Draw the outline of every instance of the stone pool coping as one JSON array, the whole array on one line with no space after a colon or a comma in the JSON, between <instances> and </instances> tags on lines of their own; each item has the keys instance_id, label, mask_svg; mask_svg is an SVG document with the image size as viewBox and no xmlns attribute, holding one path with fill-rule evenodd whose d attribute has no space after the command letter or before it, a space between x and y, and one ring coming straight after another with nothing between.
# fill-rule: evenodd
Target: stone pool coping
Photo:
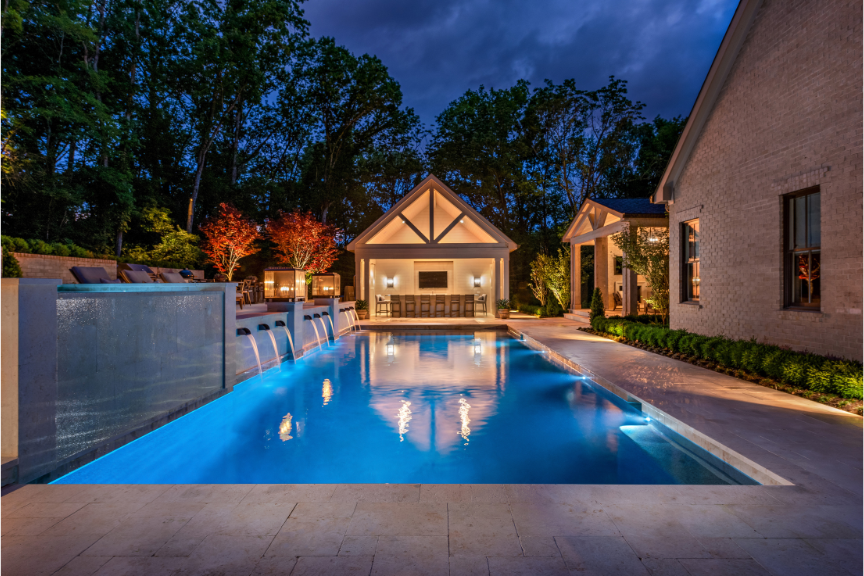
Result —
<instances>
[{"instance_id":1,"label":"stone pool coping","mask_svg":"<svg viewBox=\"0 0 864 576\"><path fill-rule=\"evenodd\" d=\"M730 486L513 485L35 485L4 490L0 503L4 574L255 574L350 574L401 575L405 573L502 576L521 574L624 574L637 576L723 574L832 576L862 573L862 451L861 418L688 364L578 332L571 321L535 319L508 323L559 354L652 406L790 481L795 485Z\"/></svg>"}]
</instances>

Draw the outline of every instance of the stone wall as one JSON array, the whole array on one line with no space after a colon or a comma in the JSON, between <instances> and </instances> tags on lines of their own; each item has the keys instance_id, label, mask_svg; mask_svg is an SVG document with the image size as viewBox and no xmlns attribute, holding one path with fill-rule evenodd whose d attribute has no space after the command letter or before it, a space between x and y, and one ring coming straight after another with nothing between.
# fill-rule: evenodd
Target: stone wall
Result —
<instances>
[{"instance_id":1,"label":"stone wall","mask_svg":"<svg viewBox=\"0 0 864 576\"><path fill-rule=\"evenodd\" d=\"M11 253L18 261L22 271L22 277L29 278L61 279L63 284L73 284L77 283L70 270L73 266L88 267L103 267L112 279L117 279L117 262L113 260L103 259L70 257L49 255L22 253Z\"/></svg>"},{"instance_id":2,"label":"stone wall","mask_svg":"<svg viewBox=\"0 0 864 576\"><path fill-rule=\"evenodd\" d=\"M12 253L18 261L22 271L22 277L29 278L61 279L63 284L78 284L70 270L73 266L88 267L103 267L112 279L118 278L118 264L115 260L91 258L83 258L23 253ZM162 272L180 272L178 268L170 268L150 267L156 275ZM204 270L191 270L196 279L204 279Z\"/></svg>"},{"instance_id":3,"label":"stone wall","mask_svg":"<svg viewBox=\"0 0 864 576\"><path fill-rule=\"evenodd\" d=\"M675 202L670 208L672 327L704 334L761 341L860 360L862 354L862 5L859 0L765 0L759 10L716 104L675 187ZM783 308L783 195L814 186L821 187L822 311L796 311ZM680 222L699 217L701 229L701 295L699 305L680 303Z\"/></svg>"}]
</instances>

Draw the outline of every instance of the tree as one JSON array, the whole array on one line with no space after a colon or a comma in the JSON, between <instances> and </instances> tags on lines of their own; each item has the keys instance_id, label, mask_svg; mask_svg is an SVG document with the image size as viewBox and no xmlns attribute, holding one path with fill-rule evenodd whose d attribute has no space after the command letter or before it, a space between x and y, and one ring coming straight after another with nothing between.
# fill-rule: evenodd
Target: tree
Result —
<instances>
[{"instance_id":1,"label":"tree","mask_svg":"<svg viewBox=\"0 0 864 576\"><path fill-rule=\"evenodd\" d=\"M217 216L207 218L199 228L205 238L202 249L209 259L220 272L225 273L230 282L240 259L258 251L254 246L255 241L261 238L257 224L247 218L237 209L223 202L219 207L219 212Z\"/></svg>"},{"instance_id":2,"label":"tree","mask_svg":"<svg viewBox=\"0 0 864 576\"><path fill-rule=\"evenodd\" d=\"M602 293L599 288L595 288L592 295L589 314L589 320L592 321L597 317L605 318L605 307L603 301Z\"/></svg>"},{"instance_id":3,"label":"tree","mask_svg":"<svg viewBox=\"0 0 864 576\"><path fill-rule=\"evenodd\" d=\"M547 284L545 279L547 274L546 270L548 266L548 257L545 253L541 253L531 262L530 267L531 271L530 274L531 280L529 287L534 295L540 303L541 307L545 308L548 297L548 291Z\"/></svg>"},{"instance_id":4,"label":"tree","mask_svg":"<svg viewBox=\"0 0 864 576\"><path fill-rule=\"evenodd\" d=\"M330 224L321 223L309 212L280 212L276 218L267 222L267 231L270 238L276 245L275 250L278 260L283 263L311 273L325 272L333 264L338 254L337 244L342 238L342 231Z\"/></svg>"},{"instance_id":5,"label":"tree","mask_svg":"<svg viewBox=\"0 0 864 576\"><path fill-rule=\"evenodd\" d=\"M612 241L623 253L623 265L637 274L645 276L652 289L652 297L645 300L667 320L670 302L669 281L669 233L668 228L649 228L639 227L634 230L629 227L625 230L612 236Z\"/></svg>"}]
</instances>

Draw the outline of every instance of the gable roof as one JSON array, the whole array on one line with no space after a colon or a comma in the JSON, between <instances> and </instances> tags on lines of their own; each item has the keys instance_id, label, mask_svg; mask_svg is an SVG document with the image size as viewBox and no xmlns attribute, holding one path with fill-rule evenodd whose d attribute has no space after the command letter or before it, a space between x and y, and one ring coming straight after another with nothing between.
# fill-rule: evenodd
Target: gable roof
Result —
<instances>
[{"instance_id":1,"label":"gable roof","mask_svg":"<svg viewBox=\"0 0 864 576\"><path fill-rule=\"evenodd\" d=\"M666 219L666 206L659 204L654 204L647 198L599 199L587 198L582 204L562 237L562 242L567 243L573 238L589 234L598 234L602 236L623 230L632 222L637 222L640 227L646 225L664 227L668 226ZM646 224L645 220L650 220L651 224Z\"/></svg>"},{"instance_id":2,"label":"gable roof","mask_svg":"<svg viewBox=\"0 0 864 576\"><path fill-rule=\"evenodd\" d=\"M621 217L664 217L666 212L665 206L652 203L650 198L622 198L620 199L589 199L594 202L621 214Z\"/></svg>"},{"instance_id":3,"label":"gable roof","mask_svg":"<svg viewBox=\"0 0 864 576\"><path fill-rule=\"evenodd\" d=\"M352 251L361 246L394 246L407 245L414 246L444 244L451 245L466 244L499 248L506 247L511 251L516 250L519 246L493 225L434 175L430 174L369 227L348 244L347 249Z\"/></svg>"},{"instance_id":4,"label":"gable roof","mask_svg":"<svg viewBox=\"0 0 864 576\"><path fill-rule=\"evenodd\" d=\"M740 0L739 4L714 59L684 128L669 161L663 176L651 198L651 202L660 203L674 202L674 186L693 150L700 134L715 104L738 55L758 9L762 5L762 0Z\"/></svg>"}]
</instances>

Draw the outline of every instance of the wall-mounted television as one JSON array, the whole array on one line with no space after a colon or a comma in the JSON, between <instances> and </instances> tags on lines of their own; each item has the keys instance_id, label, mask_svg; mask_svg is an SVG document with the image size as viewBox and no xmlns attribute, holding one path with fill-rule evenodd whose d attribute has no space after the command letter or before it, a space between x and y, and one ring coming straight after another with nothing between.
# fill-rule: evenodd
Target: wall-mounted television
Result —
<instances>
[{"instance_id":1,"label":"wall-mounted television","mask_svg":"<svg viewBox=\"0 0 864 576\"><path fill-rule=\"evenodd\" d=\"M442 288L446 289L448 287L447 276L447 271L419 271L419 289Z\"/></svg>"}]
</instances>

